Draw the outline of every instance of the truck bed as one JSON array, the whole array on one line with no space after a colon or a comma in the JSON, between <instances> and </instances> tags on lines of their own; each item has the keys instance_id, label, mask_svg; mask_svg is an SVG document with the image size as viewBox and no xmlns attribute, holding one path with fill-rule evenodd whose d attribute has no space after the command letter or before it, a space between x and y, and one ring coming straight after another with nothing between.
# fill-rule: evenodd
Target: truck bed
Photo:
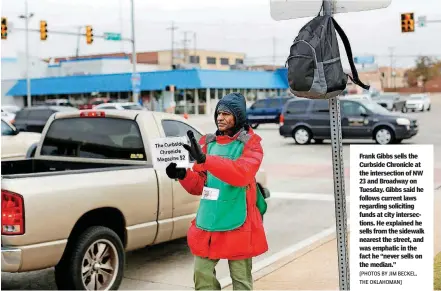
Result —
<instances>
[{"instance_id":1,"label":"truck bed","mask_svg":"<svg viewBox=\"0 0 441 291\"><path fill-rule=\"evenodd\" d=\"M22 159L20 160L10 160L1 162L2 178L11 178L30 177L54 175L59 175L65 173L67 174L73 171L77 171L82 173L87 172L105 171L143 167L144 166L135 166L132 164L97 163L73 161L59 161L40 159Z\"/></svg>"}]
</instances>

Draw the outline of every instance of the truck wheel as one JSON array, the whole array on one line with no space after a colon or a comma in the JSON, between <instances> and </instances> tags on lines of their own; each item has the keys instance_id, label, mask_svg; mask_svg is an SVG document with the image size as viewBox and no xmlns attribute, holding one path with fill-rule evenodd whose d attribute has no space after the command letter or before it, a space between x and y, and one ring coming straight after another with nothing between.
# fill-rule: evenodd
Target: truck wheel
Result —
<instances>
[{"instance_id":1,"label":"truck wheel","mask_svg":"<svg viewBox=\"0 0 441 291\"><path fill-rule=\"evenodd\" d=\"M257 129L259 125L260 124L253 123L255 124L251 124L250 127L253 129Z\"/></svg>"},{"instance_id":2,"label":"truck wheel","mask_svg":"<svg viewBox=\"0 0 441 291\"><path fill-rule=\"evenodd\" d=\"M123 245L117 234L112 230L106 227L100 226L94 226L85 230L75 241L72 247L68 248L61 262L56 266L55 271L56 282L59 289L78 290L117 290L122 282L125 260L125 254Z\"/></svg>"}]
</instances>

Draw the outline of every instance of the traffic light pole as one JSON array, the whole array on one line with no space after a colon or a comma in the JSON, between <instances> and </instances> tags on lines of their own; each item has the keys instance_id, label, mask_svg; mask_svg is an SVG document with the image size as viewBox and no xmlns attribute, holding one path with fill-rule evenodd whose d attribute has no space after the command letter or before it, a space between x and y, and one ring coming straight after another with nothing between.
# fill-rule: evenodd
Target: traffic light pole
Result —
<instances>
[{"instance_id":1,"label":"traffic light pole","mask_svg":"<svg viewBox=\"0 0 441 291\"><path fill-rule=\"evenodd\" d=\"M342 139L341 122L340 105L339 96L329 99L330 119L332 150L332 160L334 181L335 213L336 232L338 260L339 276L339 282L340 290L350 290L350 284L347 241L347 225L346 204L344 167ZM334 0L323 0L323 15L333 15L333 10Z\"/></svg>"},{"instance_id":2,"label":"traffic light pole","mask_svg":"<svg viewBox=\"0 0 441 291\"><path fill-rule=\"evenodd\" d=\"M25 23L25 31L26 29L25 38L25 44L26 64L26 77L27 97L27 107L31 107L32 103L31 90L30 78L29 65L29 18L33 16L28 14L28 1L26 0L25 3L25 17L24 15Z\"/></svg>"},{"instance_id":3,"label":"traffic light pole","mask_svg":"<svg viewBox=\"0 0 441 291\"><path fill-rule=\"evenodd\" d=\"M134 8L134 0L131 0L131 24L132 40L131 38L132 46L132 78L136 76L137 71L136 67L137 61L136 49L135 42L135 29ZM134 84L134 80L132 80L132 101L138 103L139 99L139 95L135 85Z\"/></svg>"}]
</instances>

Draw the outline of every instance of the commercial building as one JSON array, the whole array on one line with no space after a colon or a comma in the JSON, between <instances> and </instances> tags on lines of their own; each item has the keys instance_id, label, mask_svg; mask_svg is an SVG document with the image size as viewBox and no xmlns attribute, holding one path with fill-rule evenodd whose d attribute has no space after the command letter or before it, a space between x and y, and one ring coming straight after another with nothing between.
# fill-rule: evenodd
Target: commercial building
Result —
<instances>
[{"instance_id":1,"label":"commercial building","mask_svg":"<svg viewBox=\"0 0 441 291\"><path fill-rule=\"evenodd\" d=\"M204 114L211 114L217 101L224 95L233 92L240 92L251 102L257 98L284 94L288 90L287 69L281 69L274 72L259 71L219 70L209 70L189 69L187 70L177 70L146 72L140 72L140 98L151 110L168 111L172 106L175 113ZM115 99L131 99L132 91L131 73L122 73L118 74L104 74L38 78L31 80L31 93L33 102L39 102L50 99L68 98L72 104L78 105L86 103L93 97L103 97ZM26 80L21 78L5 95L13 96L15 104L19 106L26 105ZM175 86L174 98L167 99L166 88L172 85Z\"/></svg>"},{"instance_id":2,"label":"commercial building","mask_svg":"<svg viewBox=\"0 0 441 291\"><path fill-rule=\"evenodd\" d=\"M172 61L175 66L182 68L193 68L215 70L229 70L239 65L243 65L246 56L244 53L236 52L229 52L209 50L179 49L175 49L173 55L173 61L172 58L172 50L166 50L143 52L136 53L137 64L156 65L158 70L168 70L172 68ZM56 63L63 61L79 59L115 58L120 58L124 57L131 60L132 56L130 53L114 53L89 55L78 57L59 57L54 59Z\"/></svg>"}]
</instances>

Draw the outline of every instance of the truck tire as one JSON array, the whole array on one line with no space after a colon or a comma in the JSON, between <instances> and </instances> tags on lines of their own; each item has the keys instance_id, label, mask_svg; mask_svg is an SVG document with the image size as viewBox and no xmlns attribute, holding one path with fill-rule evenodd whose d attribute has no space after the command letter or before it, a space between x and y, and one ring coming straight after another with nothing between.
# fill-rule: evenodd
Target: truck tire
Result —
<instances>
[{"instance_id":1,"label":"truck tire","mask_svg":"<svg viewBox=\"0 0 441 291\"><path fill-rule=\"evenodd\" d=\"M260 124L254 123L253 123L249 126L253 129L257 129L259 125Z\"/></svg>"},{"instance_id":2,"label":"truck tire","mask_svg":"<svg viewBox=\"0 0 441 291\"><path fill-rule=\"evenodd\" d=\"M121 240L115 232L107 227L99 226L92 226L87 229L74 241L72 246L67 248L62 260L55 268L55 277L58 288L62 290L96 290L100 289L113 290L117 290L121 283L123 276L125 261L125 252Z\"/></svg>"}]
</instances>

